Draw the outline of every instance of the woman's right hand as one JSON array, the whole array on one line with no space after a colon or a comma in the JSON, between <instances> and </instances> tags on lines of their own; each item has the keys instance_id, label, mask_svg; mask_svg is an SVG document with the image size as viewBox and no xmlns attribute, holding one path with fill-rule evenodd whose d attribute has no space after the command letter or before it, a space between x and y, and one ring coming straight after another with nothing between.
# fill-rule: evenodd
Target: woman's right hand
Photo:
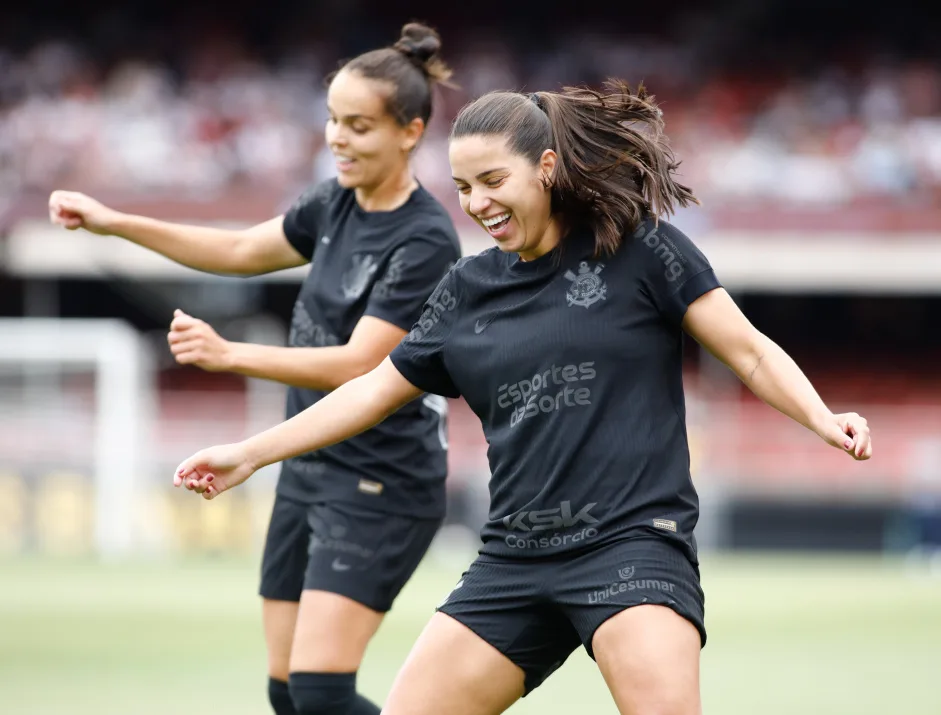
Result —
<instances>
[{"instance_id":1,"label":"woman's right hand","mask_svg":"<svg viewBox=\"0 0 941 715\"><path fill-rule=\"evenodd\" d=\"M100 235L110 235L120 213L102 204L96 200L82 193L67 191L57 190L51 193L49 200L49 216L52 223L70 230L83 228L90 232Z\"/></svg>"},{"instance_id":2,"label":"woman's right hand","mask_svg":"<svg viewBox=\"0 0 941 715\"><path fill-rule=\"evenodd\" d=\"M198 452L182 462L174 474L174 486L178 487L183 486L187 489L203 495L205 499L210 499L222 492L246 481L257 470L249 462L244 443L237 443L211 447Z\"/></svg>"}]
</instances>

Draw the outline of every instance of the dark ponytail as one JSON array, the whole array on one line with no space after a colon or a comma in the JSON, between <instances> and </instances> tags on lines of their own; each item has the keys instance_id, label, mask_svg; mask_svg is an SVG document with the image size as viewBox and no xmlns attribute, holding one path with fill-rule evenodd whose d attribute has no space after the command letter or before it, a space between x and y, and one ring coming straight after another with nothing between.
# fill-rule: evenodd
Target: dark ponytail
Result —
<instances>
[{"instance_id":1,"label":"dark ponytail","mask_svg":"<svg viewBox=\"0 0 941 715\"><path fill-rule=\"evenodd\" d=\"M546 149L554 149L559 159L551 179L552 211L568 224L586 220L595 232L597 253L613 253L619 246L625 233L632 232L649 214L658 217L671 214L680 206L699 203L690 189L675 180L674 174L679 164L674 158L665 135L662 113L641 84L635 93L622 80L608 80L601 92L587 88L565 87L561 93L541 92L531 95L508 92L493 92L479 98L462 109L452 127L451 138L474 135L497 135L506 137L510 150L536 165Z\"/></svg>"},{"instance_id":2,"label":"dark ponytail","mask_svg":"<svg viewBox=\"0 0 941 715\"><path fill-rule=\"evenodd\" d=\"M340 69L355 72L365 78L388 83L393 89L387 100L387 110L402 127L416 118L421 118L427 125L432 113L432 84L439 83L453 88L449 82L452 72L439 56L441 41L437 31L420 23L409 23L403 27L400 39L392 46L365 53L341 65Z\"/></svg>"}]
</instances>

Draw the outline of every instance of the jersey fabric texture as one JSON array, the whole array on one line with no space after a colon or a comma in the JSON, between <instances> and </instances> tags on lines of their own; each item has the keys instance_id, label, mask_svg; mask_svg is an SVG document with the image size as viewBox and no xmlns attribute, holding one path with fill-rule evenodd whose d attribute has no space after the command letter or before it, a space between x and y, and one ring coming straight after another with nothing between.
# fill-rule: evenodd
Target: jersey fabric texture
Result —
<instances>
[{"instance_id":1,"label":"jersey fabric texture","mask_svg":"<svg viewBox=\"0 0 941 715\"><path fill-rule=\"evenodd\" d=\"M317 185L298 200L285 214L282 228L291 245L312 263L294 307L289 339L291 347L319 347L345 345L362 316L374 316L408 331L420 316L425 301L448 270L460 258L460 244L452 221L443 206L420 186L400 208L385 212L366 212L357 204L353 190L343 189L334 178ZM278 494L307 503L341 501L359 504L373 510L425 519L441 518L445 510L446 440L447 401L436 395L424 395L370 430L336 445L284 461L278 485ZM320 400L327 393L293 387L288 390L286 417L291 418Z\"/></svg>"},{"instance_id":2,"label":"jersey fabric texture","mask_svg":"<svg viewBox=\"0 0 941 715\"><path fill-rule=\"evenodd\" d=\"M669 222L648 219L626 237L612 256L594 257L594 235L586 228L576 229L553 251L529 263L495 248L460 260L435 289L415 327L390 356L400 373L419 389L449 397L463 396L481 421L489 447L491 511L482 531L481 554L518 559L538 559L595 548L630 537L653 535L675 544L693 564L698 563L693 533L698 517L698 497L690 476L682 372L683 318L690 303L720 285L707 259L687 236Z\"/></svg>"}]
</instances>

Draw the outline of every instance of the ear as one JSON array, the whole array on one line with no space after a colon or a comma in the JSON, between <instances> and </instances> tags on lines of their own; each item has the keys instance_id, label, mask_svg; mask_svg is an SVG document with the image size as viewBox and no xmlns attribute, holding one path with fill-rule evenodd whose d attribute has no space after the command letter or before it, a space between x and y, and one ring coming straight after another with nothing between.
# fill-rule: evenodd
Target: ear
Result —
<instances>
[{"instance_id":1,"label":"ear","mask_svg":"<svg viewBox=\"0 0 941 715\"><path fill-rule=\"evenodd\" d=\"M420 118L415 118L403 127L403 138L401 146L403 152L410 153L417 145L423 134L425 129L425 122Z\"/></svg>"},{"instance_id":2,"label":"ear","mask_svg":"<svg viewBox=\"0 0 941 715\"><path fill-rule=\"evenodd\" d=\"M554 176L558 161L558 155L551 149L546 149L543 153L539 161L539 171L541 175L543 184L548 190L553 184Z\"/></svg>"}]
</instances>

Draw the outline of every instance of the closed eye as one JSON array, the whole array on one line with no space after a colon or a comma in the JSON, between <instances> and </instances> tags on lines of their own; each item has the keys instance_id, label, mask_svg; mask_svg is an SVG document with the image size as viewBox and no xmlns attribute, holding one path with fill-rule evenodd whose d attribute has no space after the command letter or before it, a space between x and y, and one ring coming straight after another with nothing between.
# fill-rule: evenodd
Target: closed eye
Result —
<instances>
[{"instance_id":1,"label":"closed eye","mask_svg":"<svg viewBox=\"0 0 941 715\"><path fill-rule=\"evenodd\" d=\"M360 121L356 118L354 121L346 120L342 122L351 128L351 130L354 134L361 135L368 133L372 127L369 123ZM337 125L341 123L340 119L334 115L329 115L328 122L332 124Z\"/></svg>"}]
</instances>

